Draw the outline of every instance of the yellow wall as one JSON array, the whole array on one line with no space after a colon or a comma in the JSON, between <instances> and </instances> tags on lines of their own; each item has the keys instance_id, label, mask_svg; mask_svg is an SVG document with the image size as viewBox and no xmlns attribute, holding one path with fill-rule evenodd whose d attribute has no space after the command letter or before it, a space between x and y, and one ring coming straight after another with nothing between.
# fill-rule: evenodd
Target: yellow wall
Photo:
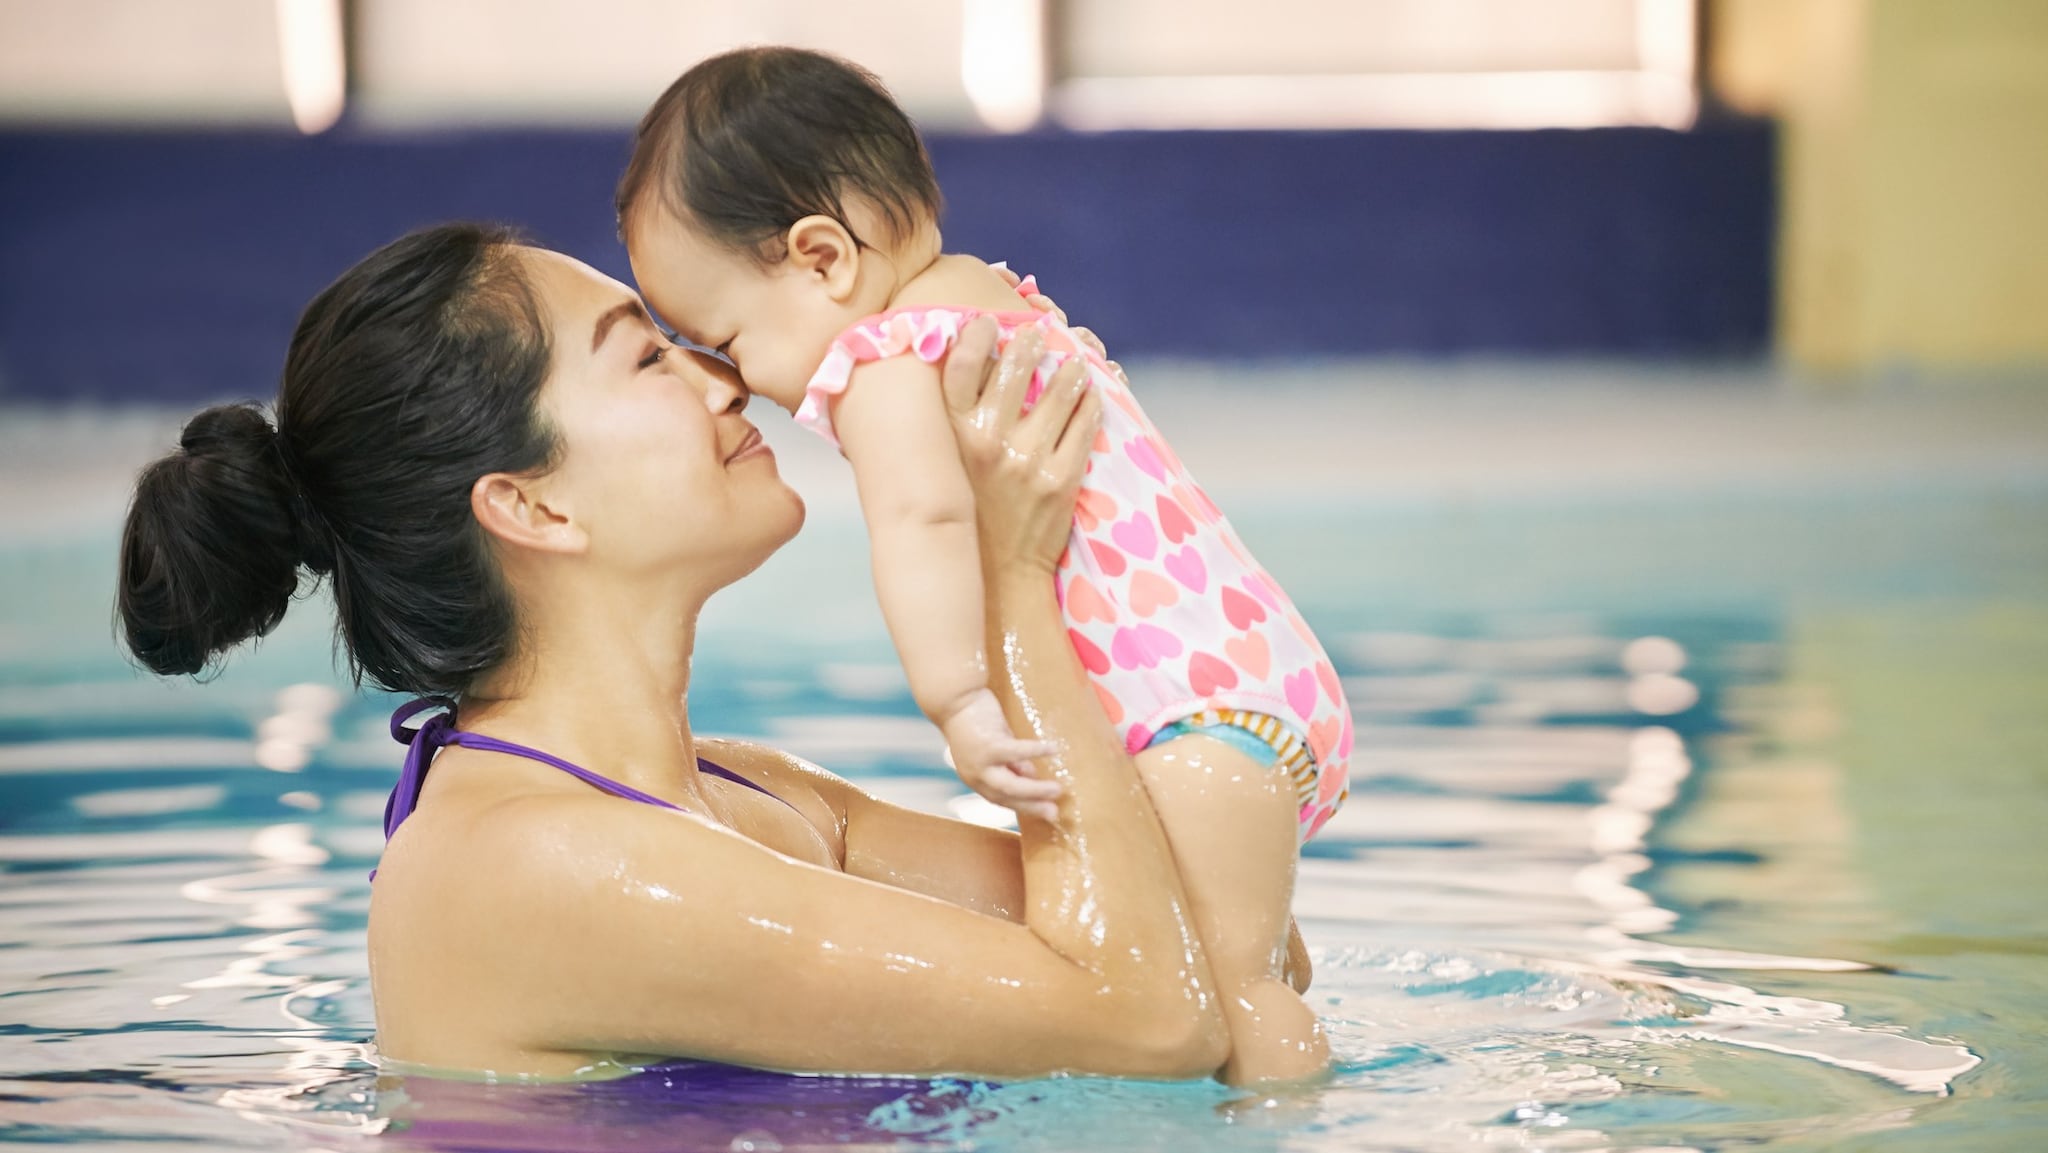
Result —
<instances>
[{"instance_id":1,"label":"yellow wall","mask_svg":"<svg viewBox=\"0 0 2048 1153\"><path fill-rule=\"evenodd\" d=\"M1815 367L1850 369L1896 361L1942 366L2048 362L2048 0L1714 0L1709 57L1714 88L1739 108L1783 117L1779 321L1783 349L1795 360Z\"/></svg>"}]
</instances>

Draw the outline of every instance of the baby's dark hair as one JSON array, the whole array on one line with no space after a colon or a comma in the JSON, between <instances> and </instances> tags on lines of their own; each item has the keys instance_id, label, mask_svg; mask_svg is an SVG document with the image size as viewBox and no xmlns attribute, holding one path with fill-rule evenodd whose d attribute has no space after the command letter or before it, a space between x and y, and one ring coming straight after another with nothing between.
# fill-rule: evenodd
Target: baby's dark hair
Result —
<instances>
[{"instance_id":1,"label":"baby's dark hair","mask_svg":"<svg viewBox=\"0 0 2048 1153\"><path fill-rule=\"evenodd\" d=\"M847 225L846 201L858 196L882 214L896 240L907 236L922 216L937 217L942 201L931 163L911 121L872 74L838 57L796 48L759 46L716 55L690 68L665 91L640 121L630 161L616 191L615 203L622 235L631 227L635 208L652 187L665 209L720 242L763 261L779 259L782 234L805 215L826 215Z\"/></svg>"},{"instance_id":2,"label":"baby's dark hair","mask_svg":"<svg viewBox=\"0 0 2048 1153\"><path fill-rule=\"evenodd\" d=\"M129 648L144 665L161 675L201 673L228 649L275 629L300 587L302 570L330 579L352 673L390 690L424 695L457 695L510 654L515 638L513 603L469 502L473 482L490 472L534 472L551 464L557 441L536 405L551 360L545 325L508 231L458 223L427 229L389 243L346 272L307 306L292 339L275 410L277 426L253 403L221 405L200 412L185 425L178 449L141 473L121 538L117 612Z\"/></svg>"}]
</instances>

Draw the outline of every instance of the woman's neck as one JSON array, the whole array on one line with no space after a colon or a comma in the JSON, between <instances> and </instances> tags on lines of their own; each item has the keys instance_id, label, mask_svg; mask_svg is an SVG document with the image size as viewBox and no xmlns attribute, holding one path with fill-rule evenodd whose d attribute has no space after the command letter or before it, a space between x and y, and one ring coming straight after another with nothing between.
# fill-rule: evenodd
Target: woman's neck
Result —
<instances>
[{"instance_id":1,"label":"woman's neck","mask_svg":"<svg viewBox=\"0 0 2048 1153\"><path fill-rule=\"evenodd\" d=\"M461 726L530 745L697 812L709 811L698 776L687 710L689 667L699 602L664 611L639 598L585 595L528 614L528 642L517 657L465 699Z\"/></svg>"}]
</instances>

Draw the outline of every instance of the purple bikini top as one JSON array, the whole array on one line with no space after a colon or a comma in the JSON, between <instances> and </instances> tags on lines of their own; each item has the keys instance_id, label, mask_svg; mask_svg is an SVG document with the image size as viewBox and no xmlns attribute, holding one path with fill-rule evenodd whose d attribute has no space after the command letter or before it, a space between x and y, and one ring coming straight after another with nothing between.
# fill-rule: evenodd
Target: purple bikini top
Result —
<instances>
[{"instance_id":1,"label":"purple bikini top","mask_svg":"<svg viewBox=\"0 0 2048 1153\"><path fill-rule=\"evenodd\" d=\"M396 709L389 724L392 737L409 748L399 779L386 804L384 825L387 842L415 809L427 770L437 750L449 745L522 757L553 766L604 792L623 799L681 812L680 807L537 749L455 728L453 704L445 699L422 698ZM738 784L788 804L767 789L715 763L698 758L699 770ZM428 710L441 710L417 725L408 727L405 722Z\"/></svg>"}]
</instances>

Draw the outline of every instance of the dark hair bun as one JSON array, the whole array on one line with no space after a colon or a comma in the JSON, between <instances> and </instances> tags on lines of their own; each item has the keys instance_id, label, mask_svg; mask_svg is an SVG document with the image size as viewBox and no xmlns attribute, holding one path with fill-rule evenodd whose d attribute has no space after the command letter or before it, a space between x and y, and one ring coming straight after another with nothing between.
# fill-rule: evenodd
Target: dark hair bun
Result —
<instances>
[{"instance_id":1,"label":"dark hair bun","mask_svg":"<svg viewBox=\"0 0 2048 1153\"><path fill-rule=\"evenodd\" d=\"M345 272L307 306L291 338L272 423L256 405L209 408L187 424L178 449L139 476L121 544L118 613L128 646L149 669L163 675L200 673L237 643L267 634L279 624L298 589L302 567L328 582L354 679L417 695L460 695L484 672L501 666L517 640L514 601L470 502L476 478L495 472L536 474L556 460L556 439L536 404L552 363L547 324L530 287L514 234L495 227L458 223L420 230L385 245Z\"/></svg>"},{"instance_id":2,"label":"dark hair bun","mask_svg":"<svg viewBox=\"0 0 2048 1153\"><path fill-rule=\"evenodd\" d=\"M199 673L218 655L241 641L267 634L281 621L298 586L299 549L291 487L278 451L276 432L261 410L247 403L212 407L191 418L182 432L179 450L151 464L139 478L122 537L118 610L128 646L147 667L160 674Z\"/></svg>"}]
</instances>

